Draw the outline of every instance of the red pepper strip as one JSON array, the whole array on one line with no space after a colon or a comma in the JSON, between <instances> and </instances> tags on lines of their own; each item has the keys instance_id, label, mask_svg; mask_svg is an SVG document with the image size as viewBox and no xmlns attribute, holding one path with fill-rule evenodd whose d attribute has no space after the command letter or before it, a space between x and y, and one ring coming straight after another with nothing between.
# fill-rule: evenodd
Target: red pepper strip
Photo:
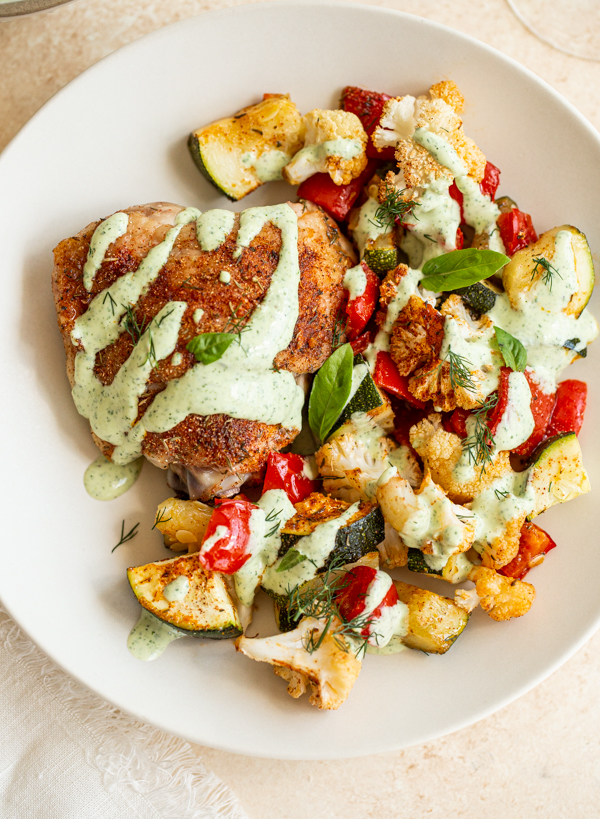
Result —
<instances>
[{"instance_id":1,"label":"red pepper strip","mask_svg":"<svg viewBox=\"0 0 600 819\"><path fill-rule=\"evenodd\" d=\"M410 429L426 417L428 412L428 409L418 409L412 406L408 406L403 402L393 398L392 405L394 412L394 436L399 443L408 447L415 453L410 443Z\"/></svg>"},{"instance_id":2,"label":"red pepper strip","mask_svg":"<svg viewBox=\"0 0 600 819\"><path fill-rule=\"evenodd\" d=\"M340 614L345 621L350 621L361 615L365 608L366 596L370 585L377 574L377 570L367 566L356 566L344 575L340 590L335 597ZM380 615L383 608L395 605L399 598L393 583L379 605L372 613L370 619L375 619ZM368 636L371 627L368 625L360 631L363 636Z\"/></svg>"},{"instance_id":3,"label":"red pepper strip","mask_svg":"<svg viewBox=\"0 0 600 819\"><path fill-rule=\"evenodd\" d=\"M515 208L505 213L501 213L498 218L497 223L507 254L511 256L518 251L537 241L538 236L533 226L530 215Z\"/></svg>"},{"instance_id":4,"label":"red pepper strip","mask_svg":"<svg viewBox=\"0 0 600 819\"><path fill-rule=\"evenodd\" d=\"M310 479L304 473L305 462L302 456L292 453L269 452L263 488L263 494L269 490L276 489L283 489L286 493L292 504L296 503L304 499L313 492L317 490L317 482Z\"/></svg>"},{"instance_id":5,"label":"red pepper strip","mask_svg":"<svg viewBox=\"0 0 600 819\"><path fill-rule=\"evenodd\" d=\"M497 571L504 576L522 580L529 570L543 561L543 556L552 549L556 547L556 543L546 532L535 524L526 522L521 529L519 551L512 561Z\"/></svg>"},{"instance_id":6,"label":"red pepper strip","mask_svg":"<svg viewBox=\"0 0 600 819\"><path fill-rule=\"evenodd\" d=\"M457 228L455 245L456 245L455 249L458 250L462 249L464 245L464 236L462 230L459 228Z\"/></svg>"},{"instance_id":7,"label":"red pepper strip","mask_svg":"<svg viewBox=\"0 0 600 819\"><path fill-rule=\"evenodd\" d=\"M467 436L466 421L472 411L460 408L457 408L450 416L444 424L444 428L448 431L458 435L461 439L465 439Z\"/></svg>"},{"instance_id":8,"label":"red pepper strip","mask_svg":"<svg viewBox=\"0 0 600 819\"><path fill-rule=\"evenodd\" d=\"M480 189L483 194L488 196L494 201L500 182L500 170L494 165L487 160L483 178L480 184Z\"/></svg>"},{"instance_id":9,"label":"red pepper strip","mask_svg":"<svg viewBox=\"0 0 600 819\"><path fill-rule=\"evenodd\" d=\"M556 401L556 393L548 394L543 392L532 376L529 370L525 370L525 375L529 384L531 393L531 401L530 406L535 426L531 436L523 443L512 451L517 455L524 457L528 457L546 436L546 432Z\"/></svg>"},{"instance_id":10,"label":"red pepper strip","mask_svg":"<svg viewBox=\"0 0 600 819\"><path fill-rule=\"evenodd\" d=\"M383 351L378 351L375 370L373 377L376 384L383 389L403 399L412 405L421 409L425 409L425 404L413 396L408 389L408 376L401 376L389 352Z\"/></svg>"},{"instance_id":11,"label":"red pepper strip","mask_svg":"<svg viewBox=\"0 0 600 819\"><path fill-rule=\"evenodd\" d=\"M367 282L364 293L354 299L348 301L345 308L347 316L346 334L350 340L356 339L365 328L375 309L379 296L379 279L375 273L371 270L364 261L361 265L366 275Z\"/></svg>"},{"instance_id":12,"label":"red pepper strip","mask_svg":"<svg viewBox=\"0 0 600 819\"><path fill-rule=\"evenodd\" d=\"M558 385L556 396L556 403L544 437L549 438L560 433L571 432L579 434L582 426L586 407L587 395L587 383L576 380L565 380Z\"/></svg>"},{"instance_id":13,"label":"red pepper strip","mask_svg":"<svg viewBox=\"0 0 600 819\"><path fill-rule=\"evenodd\" d=\"M371 331L367 331L355 339L350 341L351 346L355 355L360 353L364 353L368 347L372 342L372 335Z\"/></svg>"},{"instance_id":14,"label":"red pepper strip","mask_svg":"<svg viewBox=\"0 0 600 819\"><path fill-rule=\"evenodd\" d=\"M448 191L451 198L452 198L459 204L460 210L460 222L463 223L465 222L464 215L464 206L463 208L464 197L462 193L458 188L454 180Z\"/></svg>"},{"instance_id":15,"label":"red pepper strip","mask_svg":"<svg viewBox=\"0 0 600 819\"><path fill-rule=\"evenodd\" d=\"M498 399L497 403L489 415L487 421L487 425L492 435L495 434L503 416L508 404L509 384L509 377L512 370L507 367L502 367L500 371L500 375L498 391Z\"/></svg>"},{"instance_id":16,"label":"red pepper strip","mask_svg":"<svg viewBox=\"0 0 600 819\"><path fill-rule=\"evenodd\" d=\"M249 558L251 554L247 551L250 535L250 518L252 510L256 508L249 500L239 498L222 500L212 514L202 544L216 532L218 526L224 526L227 530L227 534L218 540L206 551L200 551L200 561L206 569L227 574L232 574L239 570Z\"/></svg>"},{"instance_id":17,"label":"red pepper strip","mask_svg":"<svg viewBox=\"0 0 600 819\"><path fill-rule=\"evenodd\" d=\"M318 173L311 176L300 185L297 191L298 199L307 199L322 207L337 220L344 220L363 188L375 171L378 164L371 160L362 174L347 185L336 185L327 173Z\"/></svg>"},{"instance_id":18,"label":"red pepper strip","mask_svg":"<svg viewBox=\"0 0 600 819\"><path fill-rule=\"evenodd\" d=\"M355 114L360 119L363 126L370 138L367 147L367 157L383 160L393 160L395 156L395 147L384 148L380 151L373 145L371 135L379 123L385 102L392 98L388 94L373 92L355 86L348 86L343 89L340 104L342 109Z\"/></svg>"}]
</instances>

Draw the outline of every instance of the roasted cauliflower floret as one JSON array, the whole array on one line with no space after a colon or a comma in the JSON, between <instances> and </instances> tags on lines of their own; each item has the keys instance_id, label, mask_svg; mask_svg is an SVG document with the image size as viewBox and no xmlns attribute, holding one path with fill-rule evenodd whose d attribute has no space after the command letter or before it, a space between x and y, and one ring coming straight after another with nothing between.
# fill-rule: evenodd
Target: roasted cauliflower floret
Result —
<instances>
[{"instance_id":1,"label":"roasted cauliflower floret","mask_svg":"<svg viewBox=\"0 0 600 819\"><path fill-rule=\"evenodd\" d=\"M425 367L433 362L437 363L444 337L444 327L445 319L439 312L416 295L412 295L394 323L390 340L390 353L401 375L409 375L420 367Z\"/></svg>"},{"instance_id":2,"label":"roasted cauliflower floret","mask_svg":"<svg viewBox=\"0 0 600 819\"><path fill-rule=\"evenodd\" d=\"M375 497L375 483L392 462L399 468L399 472L415 487L421 483L421 471L416 459L407 446L399 447L393 439L385 436L384 431L374 420L364 413L355 413L318 451L315 455L320 474L324 477L324 489L326 493L350 502L361 500L373 501Z\"/></svg>"},{"instance_id":3,"label":"roasted cauliflower floret","mask_svg":"<svg viewBox=\"0 0 600 819\"><path fill-rule=\"evenodd\" d=\"M324 630L326 621L310 617L302 620L296 630L266 638L252 638L240 637L236 642L236 649L252 659L275 666L275 673L289 682L288 691L292 696L297 697L306 690L306 681L310 684L313 692L309 702L321 709L335 710L346 700L360 672L361 663L343 636L335 631L341 626L341 621L333 618L319 648L310 653L306 650L309 640L315 646Z\"/></svg>"},{"instance_id":4,"label":"roasted cauliflower floret","mask_svg":"<svg viewBox=\"0 0 600 819\"><path fill-rule=\"evenodd\" d=\"M174 551L188 551L189 553L198 551L210 519L213 509L205 504L198 501L188 501L175 498L169 498L158 505L155 521L155 526L163 535L165 546Z\"/></svg>"},{"instance_id":5,"label":"roasted cauliflower floret","mask_svg":"<svg viewBox=\"0 0 600 819\"><path fill-rule=\"evenodd\" d=\"M367 164L366 149L368 138L358 117L353 113L341 110L329 110L315 109L307 114L303 119L305 127L305 145L284 168L282 172L285 179L292 184L299 184L316 173L328 173L336 185L348 184L362 173Z\"/></svg>"},{"instance_id":6,"label":"roasted cauliflower floret","mask_svg":"<svg viewBox=\"0 0 600 819\"><path fill-rule=\"evenodd\" d=\"M463 113L465 100L457 85L452 81L447 80L438 83L431 86L429 92L431 99L440 99L447 103L458 115Z\"/></svg>"},{"instance_id":7,"label":"roasted cauliflower floret","mask_svg":"<svg viewBox=\"0 0 600 819\"><path fill-rule=\"evenodd\" d=\"M432 401L436 409L446 412L452 411L458 407L466 409L474 409L480 404L477 398L470 390L456 383L453 379L449 362L437 360L417 370L409 380L408 388L412 395L423 402Z\"/></svg>"},{"instance_id":8,"label":"roasted cauliflower floret","mask_svg":"<svg viewBox=\"0 0 600 819\"><path fill-rule=\"evenodd\" d=\"M518 554L521 530L526 518L526 512L522 512L520 515L508 521L499 535L488 540L487 535L483 542L479 541L476 545L477 550L481 553L482 562L485 567L496 569L501 568L511 562Z\"/></svg>"},{"instance_id":9,"label":"roasted cauliflower floret","mask_svg":"<svg viewBox=\"0 0 600 819\"><path fill-rule=\"evenodd\" d=\"M474 496L490 486L497 480L511 471L509 456L507 452L499 452L492 464L486 465L485 471L481 473L478 468L470 481L458 481L452 473L462 453L462 442L460 437L443 429L440 414L433 413L410 429L410 442L424 462L425 468L430 471L432 479L447 492L449 498L455 503L463 504L473 500Z\"/></svg>"},{"instance_id":10,"label":"roasted cauliflower floret","mask_svg":"<svg viewBox=\"0 0 600 819\"><path fill-rule=\"evenodd\" d=\"M408 561L408 547L404 544L399 535L390 523L385 521L385 538L378 546L382 567L389 570L395 568L399 568L406 565Z\"/></svg>"},{"instance_id":11,"label":"roasted cauliflower floret","mask_svg":"<svg viewBox=\"0 0 600 819\"><path fill-rule=\"evenodd\" d=\"M529 583L500 575L491 569L483 567L477 567L470 572L469 579L475 583L475 591L480 600L481 608L493 619L499 621L521 616L528 612L535 598L535 587Z\"/></svg>"}]
</instances>

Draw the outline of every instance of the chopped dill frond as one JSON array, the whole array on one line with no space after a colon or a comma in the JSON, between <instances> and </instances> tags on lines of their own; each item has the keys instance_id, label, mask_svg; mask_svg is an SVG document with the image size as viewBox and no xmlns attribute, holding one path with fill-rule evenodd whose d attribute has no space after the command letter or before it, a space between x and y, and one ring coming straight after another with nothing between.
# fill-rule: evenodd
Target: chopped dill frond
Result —
<instances>
[{"instance_id":1,"label":"chopped dill frond","mask_svg":"<svg viewBox=\"0 0 600 819\"><path fill-rule=\"evenodd\" d=\"M533 257L535 264L532 272L531 281L533 281L538 272L538 268L541 267L544 271L541 276L541 280L548 286L550 291L552 291L553 278L555 274L562 280L562 276L560 273L545 257Z\"/></svg>"},{"instance_id":2,"label":"chopped dill frond","mask_svg":"<svg viewBox=\"0 0 600 819\"><path fill-rule=\"evenodd\" d=\"M375 214L373 224L380 228L387 228L391 230L394 226L397 220L401 220L405 216L411 213L414 208L418 203L414 201L404 199L403 194L406 189L398 190L386 183L385 194L384 200L379 206Z\"/></svg>"}]
</instances>

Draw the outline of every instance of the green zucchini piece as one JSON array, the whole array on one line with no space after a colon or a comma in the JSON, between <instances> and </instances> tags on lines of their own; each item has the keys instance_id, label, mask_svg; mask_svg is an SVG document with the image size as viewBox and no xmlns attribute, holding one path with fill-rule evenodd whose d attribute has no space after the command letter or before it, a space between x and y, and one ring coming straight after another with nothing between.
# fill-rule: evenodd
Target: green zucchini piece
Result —
<instances>
[{"instance_id":1,"label":"green zucchini piece","mask_svg":"<svg viewBox=\"0 0 600 819\"><path fill-rule=\"evenodd\" d=\"M406 604L409 610L408 631L402 641L406 646L429 653L442 654L446 653L464 629L469 619L469 614L449 599L429 591L398 581L394 581L400 600Z\"/></svg>"},{"instance_id":2,"label":"green zucchini piece","mask_svg":"<svg viewBox=\"0 0 600 819\"><path fill-rule=\"evenodd\" d=\"M366 263L380 278L384 278L387 272L398 266L398 249L395 244L393 237L393 233L388 233L367 241L363 258Z\"/></svg>"},{"instance_id":3,"label":"green zucchini piece","mask_svg":"<svg viewBox=\"0 0 600 819\"><path fill-rule=\"evenodd\" d=\"M464 553L459 553L450 557L444 567L439 570L432 569L427 563L423 554L420 550L409 547L407 569L413 572L436 576L453 584L457 584L466 581L469 573L473 566Z\"/></svg>"},{"instance_id":4,"label":"green zucchini piece","mask_svg":"<svg viewBox=\"0 0 600 819\"><path fill-rule=\"evenodd\" d=\"M535 503L533 512L527 517L529 521L553 505L570 500L590 491L589 479L583 466L581 449L577 437L574 433L565 433L556 436L543 443L534 453L532 466L526 485L534 489Z\"/></svg>"},{"instance_id":5,"label":"green zucchini piece","mask_svg":"<svg viewBox=\"0 0 600 819\"><path fill-rule=\"evenodd\" d=\"M495 204L499 209L501 213L506 213L518 207L515 201L511 198L507 196L503 196L495 200Z\"/></svg>"},{"instance_id":6,"label":"green zucchini piece","mask_svg":"<svg viewBox=\"0 0 600 819\"><path fill-rule=\"evenodd\" d=\"M354 358L353 381L359 381L358 387L351 395L343 410L331 429L328 438L332 436L346 421L350 420L351 415L356 412L364 412L375 418L379 413L387 409L388 403L375 383L362 354L356 354Z\"/></svg>"},{"instance_id":7,"label":"green zucchini piece","mask_svg":"<svg viewBox=\"0 0 600 819\"><path fill-rule=\"evenodd\" d=\"M237 114L214 122L193 132L189 138L188 146L195 163L204 176L231 200L237 201L267 181L280 178L282 168L302 146L303 127L302 118L296 106L287 95L272 95L255 105L241 109Z\"/></svg>"},{"instance_id":8,"label":"green zucchini piece","mask_svg":"<svg viewBox=\"0 0 600 819\"><path fill-rule=\"evenodd\" d=\"M198 552L187 555L163 560L127 569L127 576L133 592L144 609L176 630L190 636L214 639L228 639L240 636L243 632L237 610L228 592L223 575L215 572L207 572L200 563ZM167 597L163 594L169 585Z\"/></svg>"},{"instance_id":9,"label":"green zucchini piece","mask_svg":"<svg viewBox=\"0 0 600 819\"><path fill-rule=\"evenodd\" d=\"M452 292L459 295L476 318L480 318L482 314L487 312L492 309L495 303L497 295L490 285L481 281L474 284L463 288L458 288Z\"/></svg>"},{"instance_id":10,"label":"green zucchini piece","mask_svg":"<svg viewBox=\"0 0 600 819\"><path fill-rule=\"evenodd\" d=\"M537 266L534 260L541 257L547 260L552 264L555 252L555 237L562 230L570 233L575 259L575 269L578 286L564 310L566 314L578 318L589 301L594 287L595 275L591 252L585 235L574 227L567 225L562 225L545 232L535 243L516 252L502 271L502 281L511 305L514 309L518 309L524 300L528 299L531 288L535 286L545 271L541 266Z\"/></svg>"}]
</instances>

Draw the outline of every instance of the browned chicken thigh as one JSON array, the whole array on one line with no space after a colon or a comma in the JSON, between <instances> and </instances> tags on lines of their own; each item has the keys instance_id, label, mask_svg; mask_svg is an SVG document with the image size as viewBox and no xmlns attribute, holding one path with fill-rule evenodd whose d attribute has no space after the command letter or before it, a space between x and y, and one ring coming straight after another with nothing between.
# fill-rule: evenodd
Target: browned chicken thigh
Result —
<instances>
[{"instance_id":1,"label":"browned chicken thigh","mask_svg":"<svg viewBox=\"0 0 600 819\"><path fill-rule=\"evenodd\" d=\"M130 355L142 332L169 302L186 302L174 354L155 363L138 403L138 421L170 381L181 378L197 361L186 345L199 333L240 332L266 295L279 260L282 241L280 229L268 221L241 254L235 254L240 216L236 216L233 229L217 250L203 251L198 242L194 223L184 225L162 270L127 314L117 339L95 355L94 374L103 385L110 385ZM293 440L300 430L221 414L209 415L191 414L166 432L146 432L142 442L142 453L160 468L170 467L194 496L205 500L215 495L233 494L244 481L264 467L269 451L281 449ZM291 343L275 356L273 367L296 374L300 383L304 375L316 371L331 353L334 328L343 297L343 279L346 269L354 262L352 249L334 222L314 205L291 205L298 218L299 312ZM67 358L67 370L72 386L75 382L75 356L82 346L70 336L77 319L85 314L91 301L124 275L137 269L152 247L163 241L182 207L160 202L123 210L128 216L127 232L112 243L93 280L90 292L84 287L83 272L92 236L100 222L92 223L74 237L61 241L54 251L53 291ZM113 455L114 446L94 435L97 444L108 459Z\"/></svg>"}]
</instances>

